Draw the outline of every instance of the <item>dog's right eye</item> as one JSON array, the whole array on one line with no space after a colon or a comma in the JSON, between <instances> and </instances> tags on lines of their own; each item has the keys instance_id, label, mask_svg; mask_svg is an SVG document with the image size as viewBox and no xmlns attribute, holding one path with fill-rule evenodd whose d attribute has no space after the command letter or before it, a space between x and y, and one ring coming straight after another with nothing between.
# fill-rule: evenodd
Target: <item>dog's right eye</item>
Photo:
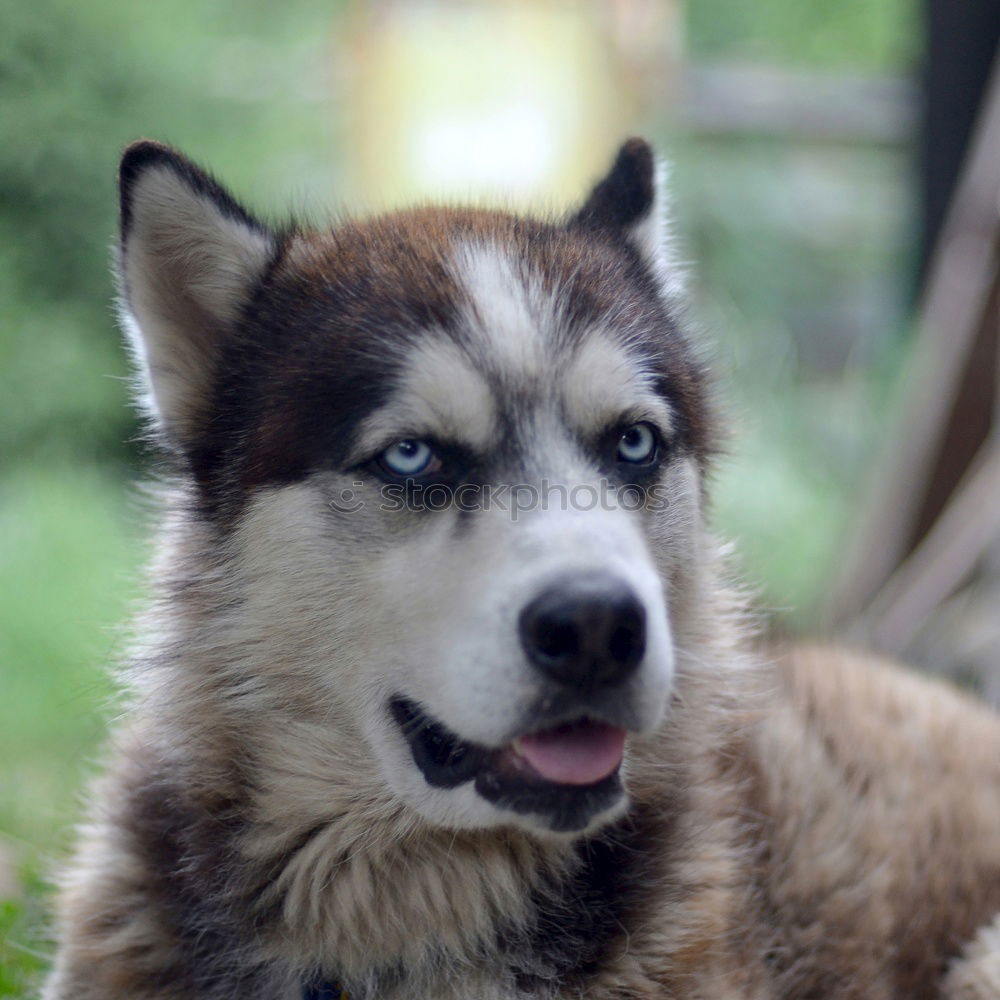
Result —
<instances>
[{"instance_id":1,"label":"dog's right eye","mask_svg":"<svg viewBox=\"0 0 1000 1000\"><path fill-rule=\"evenodd\" d=\"M406 439L395 443L379 454L377 461L380 467L391 475L403 477L415 477L438 471L441 467L441 461L430 446L422 440Z\"/></svg>"}]
</instances>

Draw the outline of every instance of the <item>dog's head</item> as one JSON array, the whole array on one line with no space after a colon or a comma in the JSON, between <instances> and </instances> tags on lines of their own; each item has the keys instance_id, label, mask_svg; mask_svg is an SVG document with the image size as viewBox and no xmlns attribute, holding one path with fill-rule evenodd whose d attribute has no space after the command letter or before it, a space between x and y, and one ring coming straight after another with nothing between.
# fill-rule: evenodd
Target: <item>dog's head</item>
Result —
<instances>
[{"instance_id":1,"label":"dog's head","mask_svg":"<svg viewBox=\"0 0 1000 1000\"><path fill-rule=\"evenodd\" d=\"M664 719L672 689L678 616L698 561L700 476L711 443L702 373L677 325L677 273L669 260L660 177L648 145L632 139L580 209L564 220L541 221L481 210L419 209L316 232L265 227L199 168L165 146L142 141L127 149L121 167L121 283L125 321L142 372L149 414L191 485L194 517L210 534L220 600L206 620L235 684L257 691L254 712L302 714L355 744L380 786L356 795L392 795L438 826L476 828L514 823L536 831L581 832L613 817L625 803L630 740L652 733Z\"/></svg>"}]
</instances>

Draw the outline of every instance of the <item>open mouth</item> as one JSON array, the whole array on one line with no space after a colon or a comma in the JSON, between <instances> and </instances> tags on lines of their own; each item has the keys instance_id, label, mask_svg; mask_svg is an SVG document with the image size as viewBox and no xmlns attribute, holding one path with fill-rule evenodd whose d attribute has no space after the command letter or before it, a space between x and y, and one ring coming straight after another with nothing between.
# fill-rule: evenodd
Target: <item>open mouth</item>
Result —
<instances>
[{"instance_id":1,"label":"open mouth","mask_svg":"<svg viewBox=\"0 0 1000 1000\"><path fill-rule=\"evenodd\" d=\"M415 762L431 786L449 789L473 780L477 792L490 802L522 814L534 813L544 818L551 830L568 831L583 829L597 813L605 811L621 799L624 793L619 774L627 732L622 728L584 716L573 721L521 735L502 748L491 748L461 739L407 698L395 697L390 704L392 714L407 740Z\"/></svg>"}]
</instances>

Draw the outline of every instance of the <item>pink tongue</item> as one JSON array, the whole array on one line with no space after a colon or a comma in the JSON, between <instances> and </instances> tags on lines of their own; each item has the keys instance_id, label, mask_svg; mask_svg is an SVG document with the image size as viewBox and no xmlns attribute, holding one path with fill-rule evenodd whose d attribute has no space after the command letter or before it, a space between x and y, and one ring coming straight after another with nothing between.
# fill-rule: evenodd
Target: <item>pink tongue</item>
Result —
<instances>
[{"instance_id":1,"label":"pink tongue","mask_svg":"<svg viewBox=\"0 0 1000 1000\"><path fill-rule=\"evenodd\" d=\"M582 722L524 736L515 741L512 749L521 757L543 778L554 783L584 785L595 783L613 773L622 761L626 732L622 729L600 722Z\"/></svg>"}]
</instances>

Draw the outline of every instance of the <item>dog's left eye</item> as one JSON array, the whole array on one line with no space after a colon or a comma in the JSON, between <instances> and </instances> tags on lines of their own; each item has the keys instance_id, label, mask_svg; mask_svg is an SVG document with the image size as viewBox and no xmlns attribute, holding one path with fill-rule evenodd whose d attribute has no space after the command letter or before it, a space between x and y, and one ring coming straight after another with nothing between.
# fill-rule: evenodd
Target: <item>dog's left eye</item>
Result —
<instances>
[{"instance_id":1,"label":"dog's left eye","mask_svg":"<svg viewBox=\"0 0 1000 1000\"><path fill-rule=\"evenodd\" d=\"M418 476L436 470L440 465L440 461L431 447L424 441L409 439L398 442L385 449L378 457L379 464L387 471L394 475L408 477Z\"/></svg>"},{"instance_id":2,"label":"dog's left eye","mask_svg":"<svg viewBox=\"0 0 1000 1000\"><path fill-rule=\"evenodd\" d=\"M657 436L651 425L643 421L627 428L618 440L617 451L617 461L633 464L650 464L656 456L658 443Z\"/></svg>"}]
</instances>

